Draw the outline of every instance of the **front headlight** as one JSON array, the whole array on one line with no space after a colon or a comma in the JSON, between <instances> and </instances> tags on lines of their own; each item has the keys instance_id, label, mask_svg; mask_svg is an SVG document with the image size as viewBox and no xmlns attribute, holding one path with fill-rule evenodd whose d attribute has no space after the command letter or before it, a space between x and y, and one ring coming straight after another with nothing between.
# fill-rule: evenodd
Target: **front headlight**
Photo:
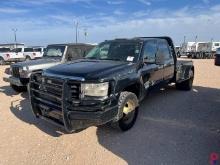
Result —
<instances>
[{"instance_id":1,"label":"front headlight","mask_svg":"<svg viewBox=\"0 0 220 165\"><path fill-rule=\"evenodd\" d=\"M107 82L103 83L86 83L81 85L81 90L83 98L85 96L101 97L106 97L108 95L109 83Z\"/></svg>"},{"instance_id":2,"label":"front headlight","mask_svg":"<svg viewBox=\"0 0 220 165\"><path fill-rule=\"evenodd\" d=\"M20 77L23 78L29 78L31 73L26 70L23 70L23 68L19 68Z\"/></svg>"}]
</instances>

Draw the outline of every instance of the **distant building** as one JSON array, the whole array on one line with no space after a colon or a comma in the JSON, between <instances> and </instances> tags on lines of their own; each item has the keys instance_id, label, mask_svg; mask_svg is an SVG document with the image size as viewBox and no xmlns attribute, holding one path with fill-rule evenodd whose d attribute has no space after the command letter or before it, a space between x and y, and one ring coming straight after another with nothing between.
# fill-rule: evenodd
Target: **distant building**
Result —
<instances>
[{"instance_id":1,"label":"distant building","mask_svg":"<svg viewBox=\"0 0 220 165\"><path fill-rule=\"evenodd\" d=\"M9 43L7 44L0 44L0 48L8 48L12 49L17 48L24 48L24 44L22 43Z\"/></svg>"}]
</instances>

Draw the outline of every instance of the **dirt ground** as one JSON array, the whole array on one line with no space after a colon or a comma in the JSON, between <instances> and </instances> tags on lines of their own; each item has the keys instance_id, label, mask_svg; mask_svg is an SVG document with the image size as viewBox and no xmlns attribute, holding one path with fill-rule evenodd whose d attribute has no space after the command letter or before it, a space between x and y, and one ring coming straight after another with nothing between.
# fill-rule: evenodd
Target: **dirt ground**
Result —
<instances>
[{"instance_id":1,"label":"dirt ground","mask_svg":"<svg viewBox=\"0 0 220 165\"><path fill-rule=\"evenodd\" d=\"M42 165L55 164L101 164L99 165L108 164L123 164L176 165L208 165L210 154L214 152L220 154L220 67L214 66L213 60L194 60L195 68L195 78L193 90L189 92L177 91L173 86L148 96L141 104L139 116L136 124L130 131L123 133L107 127L92 127L78 133L72 134L63 134L62 130L42 120L35 118L30 110L27 93L19 94L13 91L10 87L8 83L3 82L4 69L9 66L0 66L0 161L0 165L27 164L38 164Z\"/></svg>"}]
</instances>

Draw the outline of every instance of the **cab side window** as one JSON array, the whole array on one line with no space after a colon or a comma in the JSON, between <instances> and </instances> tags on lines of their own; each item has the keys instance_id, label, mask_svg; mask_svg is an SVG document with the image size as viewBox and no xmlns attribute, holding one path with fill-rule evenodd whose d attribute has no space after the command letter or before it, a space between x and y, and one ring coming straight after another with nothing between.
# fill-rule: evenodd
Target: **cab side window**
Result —
<instances>
[{"instance_id":1,"label":"cab side window","mask_svg":"<svg viewBox=\"0 0 220 165\"><path fill-rule=\"evenodd\" d=\"M24 48L24 52L33 52L33 48Z\"/></svg>"},{"instance_id":2,"label":"cab side window","mask_svg":"<svg viewBox=\"0 0 220 165\"><path fill-rule=\"evenodd\" d=\"M84 51L83 56L84 57L91 51L93 47L85 47L83 51Z\"/></svg>"},{"instance_id":3,"label":"cab side window","mask_svg":"<svg viewBox=\"0 0 220 165\"><path fill-rule=\"evenodd\" d=\"M81 58L83 55L83 53L81 49L79 48L73 47L69 47L67 53L68 51L67 55L67 59L68 61L73 60L75 60Z\"/></svg>"},{"instance_id":4,"label":"cab side window","mask_svg":"<svg viewBox=\"0 0 220 165\"><path fill-rule=\"evenodd\" d=\"M159 42L158 46L159 44L158 49L160 53L162 53L165 59L165 60L169 60L172 59L172 55L169 47L167 42L165 41L159 41Z\"/></svg>"},{"instance_id":5,"label":"cab side window","mask_svg":"<svg viewBox=\"0 0 220 165\"><path fill-rule=\"evenodd\" d=\"M144 46L143 54L143 58L145 62L150 63L155 63L155 58L157 51L158 47L157 49L157 42L153 40L151 41L147 41Z\"/></svg>"}]
</instances>

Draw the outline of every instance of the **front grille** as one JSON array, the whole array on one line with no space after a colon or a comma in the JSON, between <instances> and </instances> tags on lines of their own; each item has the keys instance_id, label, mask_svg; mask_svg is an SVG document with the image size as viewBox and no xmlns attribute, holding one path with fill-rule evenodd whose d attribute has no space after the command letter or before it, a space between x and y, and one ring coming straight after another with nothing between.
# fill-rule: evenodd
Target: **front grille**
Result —
<instances>
[{"instance_id":1,"label":"front grille","mask_svg":"<svg viewBox=\"0 0 220 165\"><path fill-rule=\"evenodd\" d=\"M65 88L63 88L64 82L62 79L59 79L47 77L42 76L41 73L36 73L31 76L30 86L31 98L32 102L42 116L50 118L54 118L55 120L59 120L59 122L63 122L63 112L62 114L63 108L63 104L64 103L65 104L67 100L69 104L68 106L73 106L74 102L75 101L79 101L80 87L80 83L73 82L69 81L65 84ZM63 92L65 91L65 101L63 103L63 96Z\"/></svg>"},{"instance_id":2,"label":"front grille","mask_svg":"<svg viewBox=\"0 0 220 165\"><path fill-rule=\"evenodd\" d=\"M15 66L13 66L12 69L12 76L18 78L20 78L19 69L19 67Z\"/></svg>"}]
</instances>

